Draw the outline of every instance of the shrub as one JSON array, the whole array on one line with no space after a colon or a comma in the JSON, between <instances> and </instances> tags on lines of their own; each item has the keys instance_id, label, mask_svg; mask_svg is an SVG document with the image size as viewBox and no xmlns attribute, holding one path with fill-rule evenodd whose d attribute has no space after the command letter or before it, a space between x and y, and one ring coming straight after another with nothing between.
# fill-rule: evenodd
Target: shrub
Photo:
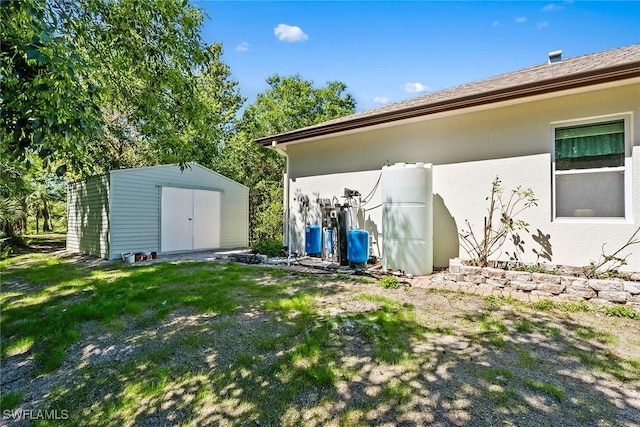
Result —
<instances>
[{"instance_id":1,"label":"shrub","mask_svg":"<svg viewBox=\"0 0 640 427\"><path fill-rule=\"evenodd\" d=\"M522 212L529 208L537 205L537 201L532 190L519 187L511 191L508 196L504 194L504 190L500 179L496 177L492 183L491 195L486 198L489 203L481 234L474 230L470 222L465 219L465 227L459 232L460 244L470 257L471 264L476 266L485 267L489 265L489 260L494 254L498 253L509 238L512 240L515 250L512 254L508 253L511 261L519 262L524 251L524 242L518 234L522 231L529 233L528 223L518 218ZM551 260L551 246L549 241L550 237L538 230L538 235L533 238L541 245L541 249L532 251L540 258Z\"/></svg>"},{"instance_id":2,"label":"shrub","mask_svg":"<svg viewBox=\"0 0 640 427\"><path fill-rule=\"evenodd\" d=\"M5 237L0 238L0 259L5 259L12 255L17 253L20 249L28 246L27 241L22 236L14 235L13 236Z\"/></svg>"},{"instance_id":3,"label":"shrub","mask_svg":"<svg viewBox=\"0 0 640 427\"><path fill-rule=\"evenodd\" d=\"M271 239L264 239L257 242L252 245L252 250L257 253L263 254L272 257L281 256L283 253L283 244L281 240Z\"/></svg>"}]
</instances>

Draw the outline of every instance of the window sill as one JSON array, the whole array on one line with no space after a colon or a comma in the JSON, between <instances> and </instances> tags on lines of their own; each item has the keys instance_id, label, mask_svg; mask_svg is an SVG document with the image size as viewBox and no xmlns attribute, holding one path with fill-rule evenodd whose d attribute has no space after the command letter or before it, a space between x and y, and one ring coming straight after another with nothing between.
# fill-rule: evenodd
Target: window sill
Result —
<instances>
[{"instance_id":1,"label":"window sill","mask_svg":"<svg viewBox=\"0 0 640 427\"><path fill-rule=\"evenodd\" d=\"M630 219L624 218L598 217L559 217L554 219L551 221L555 223L572 224L634 224L634 221Z\"/></svg>"}]
</instances>

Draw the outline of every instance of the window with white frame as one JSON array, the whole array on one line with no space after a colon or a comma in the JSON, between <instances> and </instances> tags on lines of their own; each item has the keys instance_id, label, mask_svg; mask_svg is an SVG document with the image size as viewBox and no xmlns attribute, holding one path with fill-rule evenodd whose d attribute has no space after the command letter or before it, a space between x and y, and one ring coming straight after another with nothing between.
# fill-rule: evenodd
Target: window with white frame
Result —
<instances>
[{"instance_id":1,"label":"window with white frame","mask_svg":"<svg viewBox=\"0 0 640 427\"><path fill-rule=\"evenodd\" d=\"M554 138L554 218L610 218L625 219L629 210L630 156L625 118L610 118L594 122L575 124L565 124L554 126L553 130Z\"/></svg>"}]
</instances>

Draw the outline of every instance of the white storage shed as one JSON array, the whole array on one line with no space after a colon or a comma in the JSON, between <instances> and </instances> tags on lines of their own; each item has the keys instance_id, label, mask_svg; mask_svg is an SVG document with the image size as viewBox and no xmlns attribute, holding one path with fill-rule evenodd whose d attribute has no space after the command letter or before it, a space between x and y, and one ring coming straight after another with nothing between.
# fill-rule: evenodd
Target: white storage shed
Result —
<instances>
[{"instance_id":1,"label":"white storage shed","mask_svg":"<svg viewBox=\"0 0 640 427\"><path fill-rule=\"evenodd\" d=\"M68 190L68 217L67 250L84 253L117 260L125 252L148 252L169 253L228 248L243 248L248 246L249 188L196 163L190 163L182 172L177 165L164 165L130 169L112 170L106 174L70 184Z\"/></svg>"}]
</instances>

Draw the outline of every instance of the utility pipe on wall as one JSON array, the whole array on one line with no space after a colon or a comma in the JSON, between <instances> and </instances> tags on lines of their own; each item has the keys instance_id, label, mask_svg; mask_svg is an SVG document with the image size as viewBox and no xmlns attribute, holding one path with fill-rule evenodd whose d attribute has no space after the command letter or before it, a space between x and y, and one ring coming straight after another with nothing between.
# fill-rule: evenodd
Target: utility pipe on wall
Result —
<instances>
[{"instance_id":1,"label":"utility pipe on wall","mask_svg":"<svg viewBox=\"0 0 640 427\"><path fill-rule=\"evenodd\" d=\"M289 189L289 157L285 150L279 148L276 140L272 140L272 148L285 158L284 189L284 205L283 220L284 224L283 231L283 241L287 241L288 252L287 265L290 266L292 254L290 223Z\"/></svg>"}]
</instances>

